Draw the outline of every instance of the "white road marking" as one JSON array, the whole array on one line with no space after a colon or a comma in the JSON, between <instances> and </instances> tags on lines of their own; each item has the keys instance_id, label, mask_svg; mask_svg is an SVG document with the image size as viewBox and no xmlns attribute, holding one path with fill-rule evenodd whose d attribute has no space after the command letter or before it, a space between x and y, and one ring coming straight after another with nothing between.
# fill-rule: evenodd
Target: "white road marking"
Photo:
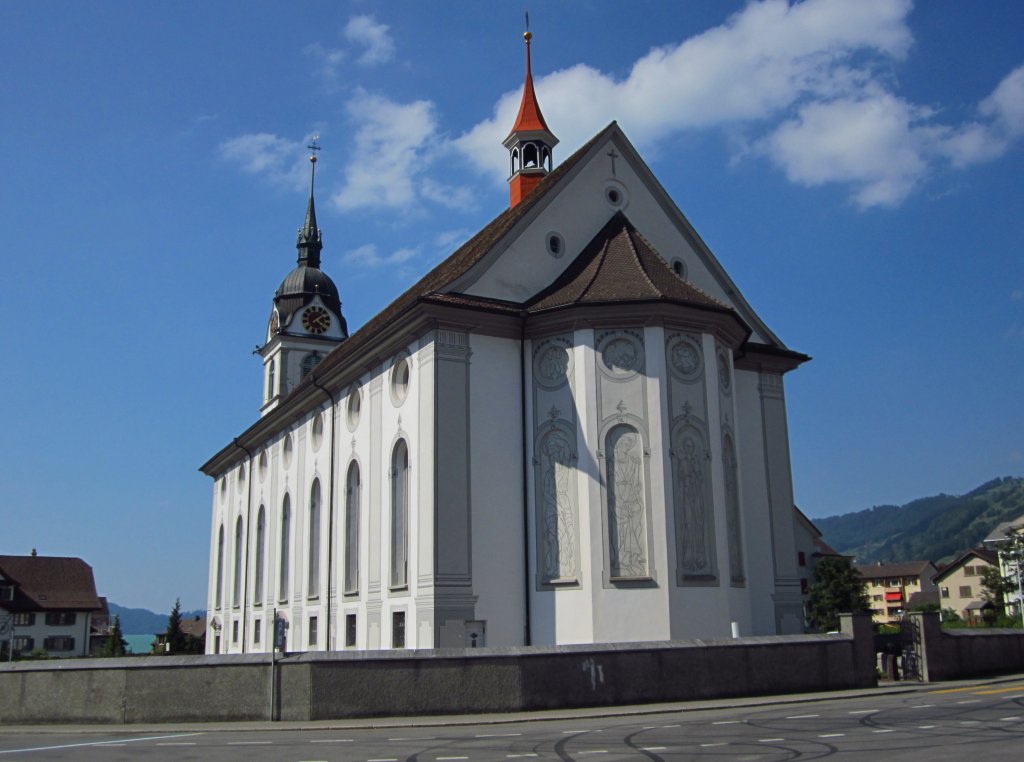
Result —
<instances>
[{"instance_id":1,"label":"white road marking","mask_svg":"<svg viewBox=\"0 0 1024 762\"><path fill-rule=\"evenodd\" d=\"M960 721L960 723L958 724L965 725L973 725L980 724L980 721Z\"/></svg>"},{"instance_id":2,"label":"white road marking","mask_svg":"<svg viewBox=\"0 0 1024 762\"><path fill-rule=\"evenodd\" d=\"M582 751L575 752L579 756L586 755L601 754L605 754L609 752L606 750L586 750Z\"/></svg>"},{"instance_id":3,"label":"white road marking","mask_svg":"<svg viewBox=\"0 0 1024 762\"><path fill-rule=\"evenodd\" d=\"M655 729L659 726L645 726L641 729L646 730Z\"/></svg>"},{"instance_id":4,"label":"white road marking","mask_svg":"<svg viewBox=\"0 0 1024 762\"><path fill-rule=\"evenodd\" d=\"M232 741L227 743L227 745L247 746L248 745L272 745L274 741Z\"/></svg>"},{"instance_id":5,"label":"white road marking","mask_svg":"<svg viewBox=\"0 0 1024 762\"><path fill-rule=\"evenodd\" d=\"M1000 718L1000 721L1008 722L1011 721L1017 721L1021 719L1021 717L1019 716L1012 716L1008 717Z\"/></svg>"},{"instance_id":6,"label":"white road marking","mask_svg":"<svg viewBox=\"0 0 1024 762\"><path fill-rule=\"evenodd\" d=\"M918 726L918 729L926 730L931 729L933 729L937 726L933 725L924 725L922 726Z\"/></svg>"},{"instance_id":7,"label":"white road marking","mask_svg":"<svg viewBox=\"0 0 1024 762\"><path fill-rule=\"evenodd\" d=\"M970 700L963 700L955 702L959 705L977 703L981 703L980 699L974 699Z\"/></svg>"},{"instance_id":8,"label":"white road marking","mask_svg":"<svg viewBox=\"0 0 1024 762\"><path fill-rule=\"evenodd\" d=\"M852 715L856 715L874 713L881 711L877 709L867 709L863 710L848 711L848 714Z\"/></svg>"},{"instance_id":9,"label":"white road marking","mask_svg":"<svg viewBox=\"0 0 1024 762\"><path fill-rule=\"evenodd\" d=\"M668 747L660 746L653 747L637 747L643 751L664 751Z\"/></svg>"},{"instance_id":10,"label":"white road marking","mask_svg":"<svg viewBox=\"0 0 1024 762\"><path fill-rule=\"evenodd\" d=\"M371 758L366 761L369 762L398 762L397 758Z\"/></svg>"},{"instance_id":11,"label":"white road marking","mask_svg":"<svg viewBox=\"0 0 1024 762\"><path fill-rule=\"evenodd\" d=\"M786 739L780 738L763 738L758 741L764 743L775 742L782 742Z\"/></svg>"},{"instance_id":12,"label":"white road marking","mask_svg":"<svg viewBox=\"0 0 1024 762\"><path fill-rule=\"evenodd\" d=\"M564 730L560 732L563 734L574 734L592 732L588 729L580 729L578 730Z\"/></svg>"},{"instance_id":13,"label":"white road marking","mask_svg":"<svg viewBox=\"0 0 1024 762\"><path fill-rule=\"evenodd\" d=\"M727 721L716 721L711 724L715 725L722 725L739 724L743 721L737 720L731 720Z\"/></svg>"},{"instance_id":14,"label":"white road marking","mask_svg":"<svg viewBox=\"0 0 1024 762\"><path fill-rule=\"evenodd\" d=\"M878 729L880 730L875 730L871 732L878 734L881 733L890 733L895 731L892 729Z\"/></svg>"},{"instance_id":15,"label":"white road marking","mask_svg":"<svg viewBox=\"0 0 1024 762\"><path fill-rule=\"evenodd\" d=\"M134 743L172 738L180 738L201 735L204 733L188 733L128 739L124 741L100 741L58 745L18 749L0 750L0 755L7 754L23 753L73 748L100 746L122 746L128 743Z\"/></svg>"},{"instance_id":16,"label":"white road marking","mask_svg":"<svg viewBox=\"0 0 1024 762\"><path fill-rule=\"evenodd\" d=\"M156 746L161 747L191 746L195 746L197 742L161 742L156 744Z\"/></svg>"},{"instance_id":17,"label":"white road marking","mask_svg":"<svg viewBox=\"0 0 1024 762\"><path fill-rule=\"evenodd\" d=\"M475 738L488 738L507 737L511 737L520 736L523 734L516 732L514 733L503 733L483 734L479 734L475 735Z\"/></svg>"},{"instance_id":18,"label":"white road marking","mask_svg":"<svg viewBox=\"0 0 1024 762\"><path fill-rule=\"evenodd\" d=\"M818 737L821 738L826 738L841 737L845 736L845 733L831 733L827 734L819 734Z\"/></svg>"},{"instance_id":19,"label":"white road marking","mask_svg":"<svg viewBox=\"0 0 1024 762\"><path fill-rule=\"evenodd\" d=\"M467 760L469 756L445 756L443 757L438 757L435 759L439 762L443 760Z\"/></svg>"},{"instance_id":20,"label":"white road marking","mask_svg":"<svg viewBox=\"0 0 1024 762\"><path fill-rule=\"evenodd\" d=\"M922 704L920 705L914 705L909 708L911 708L915 709L924 708L931 708L935 706L935 704Z\"/></svg>"},{"instance_id":21,"label":"white road marking","mask_svg":"<svg viewBox=\"0 0 1024 762\"><path fill-rule=\"evenodd\" d=\"M389 741L406 741L429 740L436 740L436 737L396 737L387 739Z\"/></svg>"},{"instance_id":22,"label":"white road marking","mask_svg":"<svg viewBox=\"0 0 1024 762\"><path fill-rule=\"evenodd\" d=\"M714 743L704 743L699 746L706 748L709 747L715 747L728 745L727 742L716 742Z\"/></svg>"},{"instance_id":23,"label":"white road marking","mask_svg":"<svg viewBox=\"0 0 1024 762\"><path fill-rule=\"evenodd\" d=\"M518 758L536 757L539 755L536 753L521 753L517 754L509 754L505 757L509 759Z\"/></svg>"},{"instance_id":24,"label":"white road marking","mask_svg":"<svg viewBox=\"0 0 1024 762\"><path fill-rule=\"evenodd\" d=\"M680 724L673 724L671 725L666 725L660 726L663 728L677 728L681 727Z\"/></svg>"},{"instance_id":25,"label":"white road marking","mask_svg":"<svg viewBox=\"0 0 1024 762\"><path fill-rule=\"evenodd\" d=\"M309 742L314 743L342 743L353 742L355 739L313 739Z\"/></svg>"},{"instance_id":26,"label":"white road marking","mask_svg":"<svg viewBox=\"0 0 1024 762\"><path fill-rule=\"evenodd\" d=\"M813 718L817 718L821 716L818 714L806 714L802 715L787 716L786 719L798 719Z\"/></svg>"}]
</instances>

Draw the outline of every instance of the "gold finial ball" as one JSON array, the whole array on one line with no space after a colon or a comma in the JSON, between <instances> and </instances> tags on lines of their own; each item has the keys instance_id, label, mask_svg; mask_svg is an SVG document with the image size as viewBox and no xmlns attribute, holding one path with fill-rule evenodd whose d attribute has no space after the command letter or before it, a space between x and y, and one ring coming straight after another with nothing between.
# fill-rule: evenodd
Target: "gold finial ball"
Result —
<instances>
[{"instance_id":1,"label":"gold finial ball","mask_svg":"<svg viewBox=\"0 0 1024 762\"><path fill-rule=\"evenodd\" d=\"M317 158L315 154L311 154L309 158L309 161L314 164L317 162Z\"/></svg>"},{"instance_id":2,"label":"gold finial ball","mask_svg":"<svg viewBox=\"0 0 1024 762\"><path fill-rule=\"evenodd\" d=\"M530 31L526 31L523 35L524 40L528 43L532 38L532 34Z\"/></svg>"}]
</instances>

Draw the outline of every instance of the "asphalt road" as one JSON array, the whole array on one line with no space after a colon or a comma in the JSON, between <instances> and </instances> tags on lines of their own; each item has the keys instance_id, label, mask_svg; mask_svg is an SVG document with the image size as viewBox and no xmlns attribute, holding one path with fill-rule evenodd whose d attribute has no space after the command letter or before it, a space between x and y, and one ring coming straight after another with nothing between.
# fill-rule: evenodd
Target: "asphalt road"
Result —
<instances>
[{"instance_id":1,"label":"asphalt road","mask_svg":"<svg viewBox=\"0 0 1024 762\"><path fill-rule=\"evenodd\" d=\"M140 733L94 729L67 732L52 727L44 733L8 731L0 732L0 760L283 760L291 762L505 762L509 760L560 760L612 762L616 760L752 760L767 762L801 759L884 760L1024 760L1024 680L921 691L793 703L760 703L754 706L712 709L685 709L661 713L546 720L527 719L512 723L415 726L282 729L265 725L209 730L198 728Z\"/></svg>"}]
</instances>

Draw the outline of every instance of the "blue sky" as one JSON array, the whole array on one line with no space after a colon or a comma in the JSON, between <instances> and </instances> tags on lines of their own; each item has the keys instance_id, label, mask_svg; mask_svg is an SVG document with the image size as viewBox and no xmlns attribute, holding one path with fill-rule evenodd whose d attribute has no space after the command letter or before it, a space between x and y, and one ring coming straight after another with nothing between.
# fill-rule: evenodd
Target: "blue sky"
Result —
<instances>
[{"instance_id":1,"label":"blue sky","mask_svg":"<svg viewBox=\"0 0 1024 762\"><path fill-rule=\"evenodd\" d=\"M250 352L262 338L274 289L295 262L294 238L304 213L308 139L321 135L317 209L324 234L324 267L339 285L348 325L355 329L508 204L502 138L513 121L523 75L522 8L488 3L251 2L91 3L32 1L0 5L0 227L4 276L0 299L9 329L4 345L0 552L82 556L94 566L100 591L118 603L168 610L178 595L186 608L204 607L212 488L196 467L257 418L262 366ZM830 515L940 492L961 493L994 476L1024 474L1024 192L1024 2L868 1L631 3L530 2L538 96L549 124L560 139L556 162L615 118L758 312L788 345L815 358L786 378L796 501L812 516Z\"/></svg>"}]
</instances>

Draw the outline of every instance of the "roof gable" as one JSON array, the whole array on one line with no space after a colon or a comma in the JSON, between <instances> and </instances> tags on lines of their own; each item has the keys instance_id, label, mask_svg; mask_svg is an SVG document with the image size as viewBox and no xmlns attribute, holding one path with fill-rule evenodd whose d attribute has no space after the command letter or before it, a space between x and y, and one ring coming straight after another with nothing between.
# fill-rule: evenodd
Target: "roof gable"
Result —
<instances>
[{"instance_id":1,"label":"roof gable","mask_svg":"<svg viewBox=\"0 0 1024 762\"><path fill-rule=\"evenodd\" d=\"M700 291L733 309L752 330L752 341L776 348L786 348L750 307L726 272L654 176L617 124L613 122L573 156L571 167L560 166L545 182L544 194L523 215L523 219L500 238L463 273L454 278L445 290L497 301L524 303L559 279L574 258L548 252L547 239L554 233L564 240L564 250L571 255L582 251L617 211L624 212L658 257L667 263L681 261L688 281Z\"/></svg>"}]
</instances>

